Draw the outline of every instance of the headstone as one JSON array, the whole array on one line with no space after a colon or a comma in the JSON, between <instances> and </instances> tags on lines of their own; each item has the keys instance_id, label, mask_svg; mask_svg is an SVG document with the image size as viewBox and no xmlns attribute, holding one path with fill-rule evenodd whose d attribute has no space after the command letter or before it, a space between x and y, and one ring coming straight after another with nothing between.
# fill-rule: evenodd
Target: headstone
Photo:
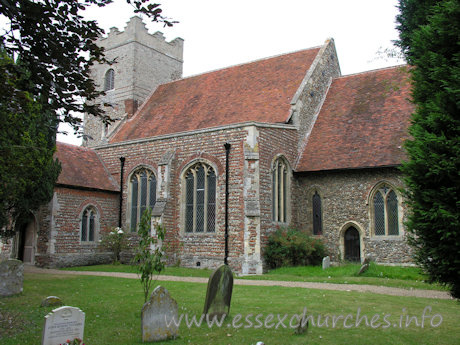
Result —
<instances>
[{"instance_id":1,"label":"headstone","mask_svg":"<svg viewBox=\"0 0 460 345\"><path fill-rule=\"evenodd\" d=\"M59 297L55 296L48 296L41 302L41 306L43 307L54 306L62 306L63 304L62 300Z\"/></svg>"},{"instance_id":2,"label":"headstone","mask_svg":"<svg viewBox=\"0 0 460 345\"><path fill-rule=\"evenodd\" d=\"M216 269L209 278L208 283L205 304L203 313L211 319L215 316L220 319L224 314L229 316L233 285L233 275L229 265L223 265Z\"/></svg>"},{"instance_id":3,"label":"headstone","mask_svg":"<svg viewBox=\"0 0 460 345\"><path fill-rule=\"evenodd\" d=\"M358 275L360 275L366 272L369 268L369 263L366 263L362 265L358 273Z\"/></svg>"},{"instance_id":4,"label":"headstone","mask_svg":"<svg viewBox=\"0 0 460 345\"><path fill-rule=\"evenodd\" d=\"M65 343L68 339L72 341L77 338L83 340L85 317L85 313L78 308L74 307L64 306L59 308L55 309L46 316L45 317L45 321L42 338L42 345L57 345Z\"/></svg>"},{"instance_id":5,"label":"headstone","mask_svg":"<svg viewBox=\"0 0 460 345\"><path fill-rule=\"evenodd\" d=\"M23 278L24 266L22 262L18 260L11 259L0 262L0 296L9 296L17 294L23 291Z\"/></svg>"},{"instance_id":6,"label":"headstone","mask_svg":"<svg viewBox=\"0 0 460 345\"><path fill-rule=\"evenodd\" d=\"M323 270L329 268L330 266L330 258L331 257L327 256L323 258L322 263L322 268Z\"/></svg>"},{"instance_id":7,"label":"headstone","mask_svg":"<svg viewBox=\"0 0 460 345\"><path fill-rule=\"evenodd\" d=\"M149 300L143 305L141 316L142 338L143 342L161 341L172 338L176 338L178 336L179 326L173 321L178 320L178 307L177 302L173 299L165 288L161 286L157 286L152 293Z\"/></svg>"},{"instance_id":8,"label":"headstone","mask_svg":"<svg viewBox=\"0 0 460 345\"><path fill-rule=\"evenodd\" d=\"M300 334L298 335L304 334L308 331L309 323L309 322L306 315L306 308L304 308L304 311L300 318L298 327L296 328L295 333L296 334Z\"/></svg>"}]
</instances>

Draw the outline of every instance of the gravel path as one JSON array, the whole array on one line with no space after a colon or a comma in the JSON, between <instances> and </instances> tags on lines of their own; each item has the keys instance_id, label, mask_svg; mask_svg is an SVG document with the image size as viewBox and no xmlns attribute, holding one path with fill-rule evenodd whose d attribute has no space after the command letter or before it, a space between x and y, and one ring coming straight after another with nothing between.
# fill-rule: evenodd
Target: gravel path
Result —
<instances>
[{"instance_id":1,"label":"gravel path","mask_svg":"<svg viewBox=\"0 0 460 345\"><path fill-rule=\"evenodd\" d=\"M452 299L448 292L433 290L407 289L381 286L350 284L335 284L329 283L307 282L278 281L264 280L252 280L234 279L234 285L261 286L273 286L292 287L327 290L368 292L387 295L413 297L440 299ZM33 266L25 266L24 272L29 273L64 275L80 275L97 276L114 277L134 279L138 279L138 275L134 273L104 272L82 271L66 271L54 269L44 269ZM209 278L195 277L159 276L156 280L161 281L190 282L199 283L207 283Z\"/></svg>"}]
</instances>

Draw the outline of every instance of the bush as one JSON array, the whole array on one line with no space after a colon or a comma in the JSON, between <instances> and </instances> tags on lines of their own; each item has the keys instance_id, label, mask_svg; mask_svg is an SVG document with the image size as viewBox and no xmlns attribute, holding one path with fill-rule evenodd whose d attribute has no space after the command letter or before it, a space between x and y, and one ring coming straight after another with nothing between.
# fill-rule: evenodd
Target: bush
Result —
<instances>
[{"instance_id":1,"label":"bush","mask_svg":"<svg viewBox=\"0 0 460 345\"><path fill-rule=\"evenodd\" d=\"M120 254L124 249L128 248L128 244L126 236L124 232L121 228L118 227L113 229L108 233L103 234L99 244L100 248L107 250L113 253L113 263L116 264L120 263Z\"/></svg>"},{"instance_id":2,"label":"bush","mask_svg":"<svg viewBox=\"0 0 460 345\"><path fill-rule=\"evenodd\" d=\"M326 256L326 251L324 245L321 240L309 236L305 233L294 229L281 228L269 236L267 248L265 248L264 257L266 264L271 268L276 268L286 266L296 266L317 265L321 263L324 256Z\"/></svg>"}]
</instances>

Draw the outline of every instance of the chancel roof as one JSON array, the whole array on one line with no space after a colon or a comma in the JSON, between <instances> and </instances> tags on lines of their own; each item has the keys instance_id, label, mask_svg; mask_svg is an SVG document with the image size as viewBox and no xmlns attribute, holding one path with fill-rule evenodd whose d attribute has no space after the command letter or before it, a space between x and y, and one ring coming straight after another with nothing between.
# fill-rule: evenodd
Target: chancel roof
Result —
<instances>
[{"instance_id":1,"label":"chancel roof","mask_svg":"<svg viewBox=\"0 0 460 345\"><path fill-rule=\"evenodd\" d=\"M305 147L296 167L296 171L301 172L343 169L392 166L399 165L405 157L403 143L408 137L408 129L411 114L414 108L410 100L410 84L407 66L389 68L341 77L333 80Z\"/></svg>"}]
</instances>

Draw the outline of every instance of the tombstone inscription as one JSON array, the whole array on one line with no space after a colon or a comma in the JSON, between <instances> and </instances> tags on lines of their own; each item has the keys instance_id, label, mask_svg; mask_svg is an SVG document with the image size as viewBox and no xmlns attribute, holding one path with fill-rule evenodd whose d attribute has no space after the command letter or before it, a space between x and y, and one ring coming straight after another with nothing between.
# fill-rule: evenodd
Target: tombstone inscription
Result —
<instances>
[{"instance_id":1,"label":"tombstone inscription","mask_svg":"<svg viewBox=\"0 0 460 345\"><path fill-rule=\"evenodd\" d=\"M45 316L45 320L42 338L42 345L57 345L65 343L68 340L73 340L77 338L83 339L85 318L85 313L78 308L74 307L64 306L54 310Z\"/></svg>"}]
</instances>

